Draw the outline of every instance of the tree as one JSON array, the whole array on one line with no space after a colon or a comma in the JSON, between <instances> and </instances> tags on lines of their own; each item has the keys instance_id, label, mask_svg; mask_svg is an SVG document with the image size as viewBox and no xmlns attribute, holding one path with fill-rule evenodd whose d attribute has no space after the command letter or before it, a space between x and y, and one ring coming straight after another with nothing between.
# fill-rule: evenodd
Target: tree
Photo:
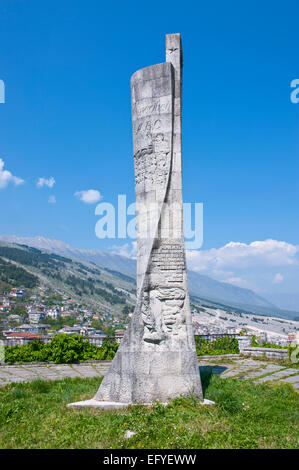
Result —
<instances>
[{"instance_id":1,"label":"tree","mask_svg":"<svg viewBox=\"0 0 299 470\"><path fill-rule=\"evenodd\" d=\"M122 312L123 314L128 315L130 312L130 308L127 304L123 307Z\"/></svg>"}]
</instances>

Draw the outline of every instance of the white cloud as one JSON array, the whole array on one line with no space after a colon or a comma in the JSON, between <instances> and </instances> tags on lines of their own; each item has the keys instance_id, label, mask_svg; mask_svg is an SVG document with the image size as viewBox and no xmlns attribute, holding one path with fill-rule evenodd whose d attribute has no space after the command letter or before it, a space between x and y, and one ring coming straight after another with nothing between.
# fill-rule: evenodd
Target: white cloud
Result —
<instances>
[{"instance_id":1,"label":"white cloud","mask_svg":"<svg viewBox=\"0 0 299 470\"><path fill-rule=\"evenodd\" d=\"M38 181L36 186L39 188L43 188L41 187L46 186L48 187L51 188L54 186L55 182L55 181L54 177L46 178L40 177Z\"/></svg>"},{"instance_id":2,"label":"white cloud","mask_svg":"<svg viewBox=\"0 0 299 470\"><path fill-rule=\"evenodd\" d=\"M91 204L98 202L98 201L103 198L98 190L90 189L88 190L78 191L73 194L81 200L81 201L86 203Z\"/></svg>"},{"instance_id":3,"label":"white cloud","mask_svg":"<svg viewBox=\"0 0 299 470\"><path fill-rule=\"evenodd\" d=\"M272 282L275 284L279 284L280 283L284 280L284 276L280 273L277 273L274 277Z\"/></svg>"},{"instance_id":4,"label":"white cloud","mask_svg":"<svg viewBox=\"0 0 299 470\"><path fill-rule=\"evenodd\" d=\"M56 199L55 195L50 195L48 199L48 202L54 204L56 203Z\"/></svg>"},{"instance_id":5,"label":"white cloud","mask_svg":"<svg viewBox=\"0 0 299 470\"><path fill-rule=\"evenodd\" d=\"M24 183L24 180L20 178L13 175L12 174L10 171L6 170L4 170L4 165L5 165L4 161L0 158L0 189L6 188L5 187L11 182L16 186Z\"/></svg>"},{"instance_id":6,"label":"white cloud","mask_svg":"<svg viewBox=\"0 0 299 470\"><path fill-rule=\"evenodd\" d=\"M293 245L283 241L279 241L271 239L261 241L256 241L249 244L237 242L231 242L224 246L217 249L213 248L209 250L195 251L187 251L188 268L198 271L213 270L224 270L229 269L231 270L250 267L267 266L289 266L297 263L296 255L299 251L299 245Z\"/></svg>"}]
</instances>

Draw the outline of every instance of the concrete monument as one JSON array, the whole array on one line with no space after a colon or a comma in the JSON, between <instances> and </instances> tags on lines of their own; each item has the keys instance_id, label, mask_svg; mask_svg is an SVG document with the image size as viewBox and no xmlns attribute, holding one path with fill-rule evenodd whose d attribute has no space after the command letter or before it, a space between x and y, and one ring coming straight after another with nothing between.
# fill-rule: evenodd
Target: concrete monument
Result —
<instances>
[{"instance_id":1,"label":"concrete monument","mask_svg":"<svg viewBox=\"0 0 299 470\"><path fill-rule=\"evenodd\" d=\"M126 406L131 403L151 403L156 400L164 402L175 397L193 395L203 400L202 391L192 325L188 291L184 241L182 207L181 132L182 108L182 50L180 34L168 34L166 38L166 62L139 70L131 77L131 89L134 155L137 225L138 238L137 245L137 298L136 307L130 323L109 370L105 376L94 399L68 406L97 406L103 408L114 408Z\"/></svg>"}]
</instances>

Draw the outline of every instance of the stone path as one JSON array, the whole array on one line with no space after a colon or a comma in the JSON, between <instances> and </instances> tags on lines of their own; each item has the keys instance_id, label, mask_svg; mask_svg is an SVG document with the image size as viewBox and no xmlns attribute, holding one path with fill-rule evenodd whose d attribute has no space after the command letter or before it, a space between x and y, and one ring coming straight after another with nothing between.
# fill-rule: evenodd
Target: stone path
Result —
<instances>
[{"instance_id":1,"label":"stone path","mask_svg":"<svg viewBox=\"0 0 299 470\"><path fill-rule=\"evenodd\" d=\"M290 383L295 389L299 391L299 369L282 366L259 360L240 358L232 360L227 363L214 357L208 358L200 359L200 367L204 369L208 369L212 368L213 374L219 374L223 378L231 377L238 378L242 380L252 380L258 383L272 382L277 383ZM0 386L4 386L10 383L21 382L27 382L35 379L52 380L58 380L68 377L72 378L77 377L99 377L104 376L110 366L111 361L100 361L96 362L88 362L70 365L62 364L51 364L47 365L39 364L7 365L0 365Z\"/></svg>"},{"instance_id":2,"label":"stone path","mask_svg":"<svg viewBox=\"0 0 299 470\"><path fill-rule=\"evenodd\" d=\"M0 387L14 382L27 382L35 379L54 380L59 380L68 377L72 378L79 377L83 378L86 377L99 377L104 376L110 366L111 361L101 361L93 363L84 363L71 365L63 364L51 364L47 365L35 364L9 365L0 365Z\"/></svg>"},{"instance_id":3,"label":"stone path","mask_svg":"<svg viewBox=\"0 0 299 470\"><path fill-rule=\"evenodd\" d=\"M227 364L222 360L218 362L215 356L213 358L201 360L199 365L203 368L212 368L213 374L220 374L222 378L232 377L241 379L242 380L251 380L257 383L273 382L274 383L290 383L295 389L299 391L299 369L287 367L263 361L251 359L237 359Z\"/></svg>"}]
</instances>

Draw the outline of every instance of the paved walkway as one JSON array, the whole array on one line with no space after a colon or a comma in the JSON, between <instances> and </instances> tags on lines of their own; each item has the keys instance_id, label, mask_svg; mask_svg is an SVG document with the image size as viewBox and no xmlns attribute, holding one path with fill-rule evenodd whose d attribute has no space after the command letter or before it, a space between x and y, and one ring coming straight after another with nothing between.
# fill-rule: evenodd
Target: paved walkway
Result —
<instances>
[{"instance_id":1,"label":"paved walkway","mask_svg":"<svg viewBox=\"0 0 299 470\"><path fill-rule=\"evenodd\" d=\"M288 383L292 385L295 389L299 391L299 369L284 367L270 362L242 358L236 359L229 363L223 363L223 360L219 361L214 357L207 359L203 359L199 362L202 369L212 368L214 374L220 374L222 378L233 377L245 380L252 380L259 383L263 382ZM27 382L36 379L53 380L57 380L69 377L73 378L76 377L101 377L106 373L110 365L111 361L99 361L101 362L75 364L71 365L49 364L50 365L36 364L10 365L0 365L0 386L4 386L10 383L17 382Z\"/></svg>"},{"instance_id":2,"label":"paved walkway","mask_svg":"<svg viewBox=\"0 0 299 470\"><path fill-rule=\"evenodd\" d=\"M14 382L27 382L35 379L54 380L60 380L67 377L73 378L78 377L84 378L85 377L100 377L104 375L109 368L111 361L101 361L103 362L91 363L84 363L68 365L66 364L51 364L47 365L41 364L36 364L8 365L0 365L0 387Z\"/></svg>"},{"instance_id":3,"label":"paved walkway","mask_svg":"<svg viewBox=\"0 0 299 470\"><path fill-rule=\"evenodd\" d=\"M201 368L212 368L213 374L221 374L222 378L232 377L241 379L242 380L251 380L258 383L272 382L277 383L290 383L295 389L299 391L299 369L287 367L264 361L247 358L242 358L231 361L233 363L226 364L221 361L217 361L215 355L213 358L200 361Z\"/></svg>"}]
</instances>

